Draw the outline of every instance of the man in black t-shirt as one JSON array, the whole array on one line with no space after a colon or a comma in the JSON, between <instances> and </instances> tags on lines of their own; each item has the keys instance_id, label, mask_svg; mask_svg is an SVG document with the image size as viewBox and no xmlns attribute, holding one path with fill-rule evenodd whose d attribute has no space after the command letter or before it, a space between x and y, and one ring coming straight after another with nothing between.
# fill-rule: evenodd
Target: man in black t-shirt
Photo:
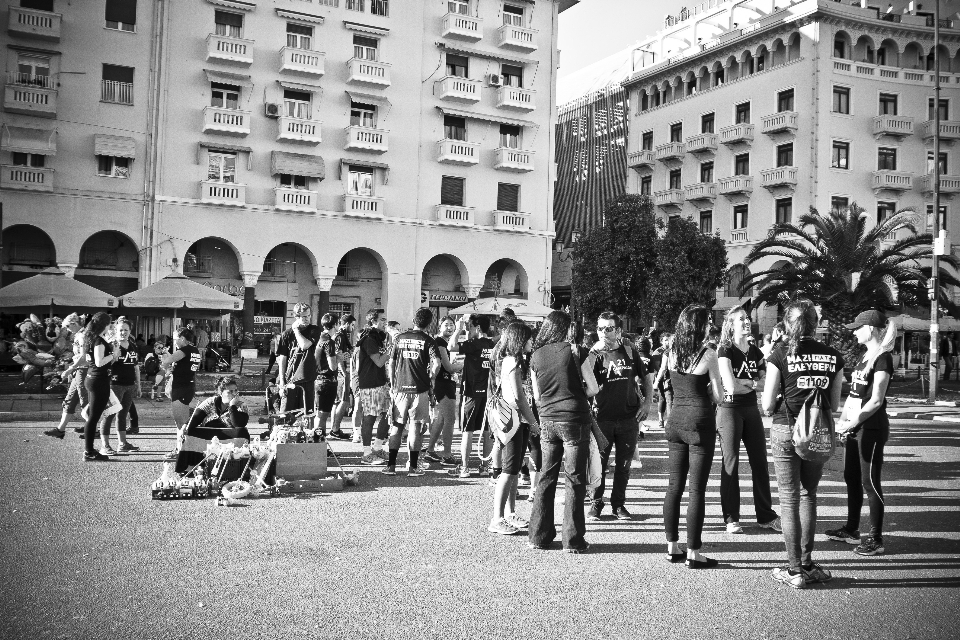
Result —
<instances>
[{"instance_id":1,"label":"man in black t-shirt","mask_svg":"<svg viewBox=\"0 0 960 640\"><path fill-rule=\"evenodd\" d=\"M335 331L337 324L335 316L327 312L321 319L320 325L323 330L317 342L315 349L315 357L318 372L316 380L315 405L317 412L315 426L322 433L326 433L327 423L335 403L337 387L337 373L338 363L335 342ZM340 440L349 438L339 430L328 433L332 437Z\"/></svg>"},{"instance_id":2,"label":"man in black t-shirt","mask_svg":"<svg viewBox=\"0 0 960 640\"><path fill-rule=\"evenodd\" d=\"M463 317L458 321L456 330L448 341L448 350L452 353L461 352L465 355L461 387L461 403L460 422L462 434L461 445L461 465L450 473L461 477L469 477L469 457L473 439L473 433L481 429L487 400L487 386L492 354L496 342L489 337L490 327L490 316L472 315L468 318ZM488 456L492 443L488 437L483 444L484 457ZM464 343L459 343L459 337L469 323L468 336Z\"/></svg>"},{"instance_id":3,"label":"man in black t-shirt","mask_svg":"<svg viewBox=\"0 0 960 640\"><path fill-rule=\"evenodd\" d=\"M617 520L631 520L631 515L624 506L626 488L630 475L630 469L639 436L639 422L647 418L652 394L651 383L644 361L635 347L623 338L621 317L612 312L602 312L597 323L598 340L591 349L597 356L594 367L594 373L600 390L595 397L598 424L609 444L600 451L602 476L599 485L592 488L592 506L587 515L587 520L598 521L604 505L603 501L607 464L612 446L616 446L616 464L611 495L611 507ZM638 382L643 390L643 398L638 392Z\"/></svg>"},{"instance_id":4,"label":"man in black t-shirt","mask_svg":"<svg viewBox=\"0 0 960 640\"><path fill-rule=\"evenodd\" d=\"M441 358L434 338L426 332L433 319L433 313L427 308L420 308L414 316L414 329L401 333L396 339L392 353L393 370L392 409L392 423L390 431L389 460L382 473L395 476L397 459L403 428L411 423L408 438L408 477L422 476L423 472L418 465L422 437L429 419L430 398L435 377L441 365Z\"/></svg>"},{"instance_id":5,"label":"man in black t-shirt","mask_svg":"<svg viewBox=\"0 0 960 640\"><path fill-rule=\"evenodd\" d=\"M337 388L336 405L331 424L331 431L339 433L342 420L353 403L353 396L350 386L350 360L353 348L353 338L356 327L356 318L351 314L342 314L339 321L339 328L334 337L335 348L337 359Z\"/></svg>"},{"instance_id":6,"label":"man in black t-shirt","mask_svg":"<svg viewBox=\"0 0 960 640\"><path fill-rule=\"evenodd\" d=\"M358 407L362 416L361 433L363 448L362 464L373 465L384 464L383 445L387 438L388 428L386 415L390 407L390 390L387 380L386 365L389 358L391 345L384 330L386 319L381 317L379 310L371 310L366 315L366 326L359 336L357 343L357 385ZM374 423L379 420L376 442L371 443Z\"/></svg>"},{"instance_id":7,"label":"man in black t-shirt","mask_svg":"<svg viewBox=\"0 0 960 640\"><path fill-rule=\"evenodd\" d=\"M439 322L439 332L435 338L435 343L441 359L441 366L434 384L434 416L431 424L428 444L423 455L426 460L452 466L456 464L456 460L451 451L454 425L456 421L456 383L454 379L454 367L448 356L448 340L456 330L456 324L452 317L446 316ZM443 455L437 455L433 450L442 434L444 450Z\"/></svg>"},{"instance_id":8,"label":"man in black t-shirt","mask_svg":"<svg viewBox=\"0 0 960 640\"><path fill-rule=\"evenodd\" d=\"M277 352L278 372L277 381L281 395L281 413L303 408L308 415L314 411L315 390L314 388L317 375L317 366L315 356L315 347L320 335L320 328L310 323L312 312L308 304L298 302L294 307L295 320L291 328L283 332L279 341Z\"/></svg>"}]
</instances>

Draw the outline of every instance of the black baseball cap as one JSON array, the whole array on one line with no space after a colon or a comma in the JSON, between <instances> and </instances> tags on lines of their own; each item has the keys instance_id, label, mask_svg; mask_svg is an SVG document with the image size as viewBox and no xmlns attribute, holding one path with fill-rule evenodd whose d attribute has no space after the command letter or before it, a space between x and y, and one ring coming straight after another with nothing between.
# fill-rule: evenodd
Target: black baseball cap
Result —
<instances>
[{"instance_id":1,"label":"black baseball cap","mask_svg":"<svg viewBox=\"0 0 960 640\"><path fill-rule=\"evenodd\" d=\"M886 326L887 322L887 316L881 311L872 309L859 313L854 321L845 325L848 329L856 329L864 326L868 326L881 328Z\"/></svg>"}]
</instances>

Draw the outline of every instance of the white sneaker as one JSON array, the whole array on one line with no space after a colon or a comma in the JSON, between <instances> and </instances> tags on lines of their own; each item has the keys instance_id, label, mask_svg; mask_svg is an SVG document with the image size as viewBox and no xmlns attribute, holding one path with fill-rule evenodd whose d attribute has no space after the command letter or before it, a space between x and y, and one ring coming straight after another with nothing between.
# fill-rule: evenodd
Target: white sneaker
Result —
<instances>
[{"instance_id":1,"label":"white sneaker","mask_svg":"<svg viewBox=\"0 0 960 640\"><path fill-rule=\"evenodd\" d=\"M726 524L726 532L729 534L743 534L743 529L739 522L731 522Z\"/></svg>"},{"instance_id":2,"label":"white sneaker","mask_svg":"<svg viewBox=\"0 0 960 640\"><path fill-rule=\"evenodd\" d=\"M495 533L502 535L515 535L521 532L520 530L509 522L504 518L497 519L492 519L488 527L488 532Z\"/></svg>"},{"instance_id":3,"label":"white sneaker","mask_svg":"<svg viewBox=\"0 0 960 640\"><path fill-rule=\"evenodd\" d=\"M351 441L353 443L362 443L362 436L360 431L359 430L355 430L352 436Z\"/></svg>"},{"instance_id":4,"label":"white sneaker","mask_svg":"<svg viewBox=\"0 0 960 640\"><path fill-rule=\"evenodd\" d=\"M361 457L361 464L374 466L386 464L386 461L382 458L375 455L375 451L370 454L366 454Z\"/></svg>"}]
</instances>

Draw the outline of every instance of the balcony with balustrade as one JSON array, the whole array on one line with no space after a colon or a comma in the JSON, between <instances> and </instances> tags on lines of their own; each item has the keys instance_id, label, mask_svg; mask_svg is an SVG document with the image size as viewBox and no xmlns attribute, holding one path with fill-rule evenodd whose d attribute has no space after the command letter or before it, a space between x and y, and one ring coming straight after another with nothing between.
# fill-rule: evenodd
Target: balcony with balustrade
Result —
<instances>
[{"instance_id":1,"label":"balcony with balustrade","mask_svg":"<svg viewBox=\"0 0 960 640\"><path fill-rule=\"evenodd\" d=\"M258 281L286 281L290 270L286 261L278 259L265 259L263 265L263 270L260 275Z\"/></svg>"},{"instance_id":2,"label":"balcony with balustrade","mask_svg":"<svg viewBox=\"0 0 960 640\"><path fill-rule=\"evenodd\" d=\"M497 107L514 109L526 111L531 111L535 109L535 96L536 92L531 90L515 87L504 86L498 89L497 94Z\"/></svg>"},{"instance_id":3,"label":"balcony with balustrade","mask_svg":"<svg viewBox=\"0 0 960 640\"><path fill-rule=\"evenodd\" d=\"M375 128L356 125L345 128L346 138L345 150L351 150L375 153L383 153L388 151L388 131Z\"/></svg>"},{"instance_id":4,"label":"balcony with balustrade","mask_svg":"<svg viewBox=\"0 0 960 640\"><path fill-rule=\"evenodd\" d=\"M464 15L457 13L447 13L442 19L442 26L441 31L443 37L449 37L472 42L476 42L482 39L483 32L482 31L483 22L481 18Z\"/></svg>"},{"instance_id":5,"label":"balcony with balustrade","mask_svg":"<svg viewBox=\"0 0 960 640\"><path fill-rule=\"evenodd\" d=\"M470 103L476 103L480 101L483 82L479 80L456 76L446 76L437 82L438 93L438 97L443 100Z\"/></svg>"},{"instance_id":6,"label":"balcony with balustrade","mask_svg":"<svg viewBox=\"0 0 960 640\"><path fill-rule=\"evenodd\" d=\"M940 191L941 195L945 194L951 196L960 192L960 177L956 176L950 176L940 175ZM920 177L919 182L919 190L927 197L932 196L934 192L934 186L936 183L933 175L928 174Z\"/></svg>"},{"instance_id":7,"label":"balcony with balustrade","mask_svg":"<svg viewBox=\"0 0 960 640\"><path fill-rule=\"evenodd\" d=\"M322 142L322 122L317 120L297 118L289 116L283 116L278 119L278 131L277 140L282 141L302 143L315 145Z\"/></svg>"},{"instance_id":8,"label":"balcony with balustrade","mask_svg":"<svg viewBox=\"0 0 960 640\"><path fill-rule=\"evenodd\" d=\"M717 182L708 182L706 183L698 183L687 185L684 189L684 196L686 201L715 201L717 194Z\"/></svg>"},{"instance_id":9,"label":"balcony with balustrade","mask_svg":"<svg viewBox=\"0 0 960 640\"><path fill-rule=\"evenodd\" d=\"M54 169L13 165L1 165L0 170L0 189L5 189L44 192L49 192L53 190Z\"/></svg>"},{"instance_id":10,"label":"balcony with balustrade","mask_svg":"<svg viewBox=\"0 0 960 640\"><path fill-rule=\"evenodd\" d=\"M16 6L11 2L9 8L8 32L13 35L24 36L53 41L59 41L61 36L61 26L62 14Z\"/></svg>"},{"instance_id":11,"label":"balcony with balustrade","mask_svg":"<svg viewBox=\"0 0 960 640\"><path fill-rule=\"evenodd\" d=\"M502 47L507 47L524 51L529 53L534 51L538 48L535 39L537 30L519 26L504 24L498 30L498 44Z\"/></svg>"},{"instance_id":12,"label":"balcony with balustrade","mask_svg":"<svg viewBox=\"0 0 960 640\"><path fill-rule=\"evenodd\" d=\"M55 118L57 114L58 94L58 81L57 76L28 74L16 72L7 73L7 82L4 89L4 110L8 112L41 117Z\"/></svg>"},{"instance_id":13,"label":"balcony with balustrade","mask_svg":"<svg viewBox=\"0 0 960 640\"><path fill-rule=\"evenodd\" d=\"M748 242L748 234L747 229L732 229L730 236L730 243L744 243Z\"/></svg>"},{"instance_id":14,"label":"balcony with balustrade","mask_svg":"<svg viewBox=\"0 0 960 640\"><path fill-rule=\"evenodd\" d=\"M475 207L470 207L447 205L437 205L435 208L435 219L438 224L460 226L475 226Z\"/></svg>"},{"instance_id":15,"label":"balcony with balustrade","mask_svg":"<svg viewBox=\"0 0 960 640\"><path fill-rule=\"evenodd\" d=\"M280 210L309 213L316 212L317 208L318 194L316 191L286 187L278 187L274 189L275 195L275 207Z\"/></svg>"},{"instance_id":16,"label":"balcony with balustrade","mask_svg":"<svg viewBox=\"0 0 960 640\"><path fill-rule=\"evenodd\" d=\"M655 156L658 161L663 162L682 160L686 150L684 143L680 142L672 142L659 145L655 148Z\"/></svg>"},{"instance_id":17,"label":"balcony with balustrade","mask_svg":"<svg viewBox=\"0 0 960 640\"><path fill-rule=\"evenodd\" d=\"M209 34L207 38L207 60L223 62L245 66L252 65L253 59L254 45L255 41L241 38L236 38L224 35Z\"/></svg>"},{"instance_id":18,"label":"balcony with balustrade","mask_svg":"<svg viewBox=\"0 0 960 640\"><path fill-rule=\"evenodd\" d=\"M883 136L888 136L902 138L914 134L914 121L913 117L892 115L887 114L874 117L873 136L878 139Z\"/></svg>"},{"instance_id":19,"label":"balcony with balustrade","mask_svg":"<svg viewBox=\"0 0 960 640\"><path fill-rule=\"evenodd\" d=\"M494 168L498 170L508 171L522 173L534 170L534 152L510 148L501 147L496 149Z\"/></svg>"},{"instance_id":20,"label":"balcony with balustrade","mask_svg":"<svg viewBox=\"0 0 960 640\"><path fill-rule=\"evenodd\" d=\"M344 194L344 213L355 216L379 218L384 215L384 207L385 203L384 198L370 195Z\"/></svg>"},{"instance_id":21,"label":"balcony with balustrade","mask_svg":"<svg viewBox=\"0 0 960 640\"><path fill-rule=\"evenodd\" d=\"M761 186L768 189L789 188L795 188L797 184L798 167L785 166L772 169L761 170Z\"/></svg>"},{"instance_id":22,"label":"balcony with balustrade","mask_svg":"<svg viewBox=\"0 0 960 640\"><path fill-rule=\"evenodd\" d=\"M288 72L316 78L322 77L325 72L325 53L303 49L290 47L283 47L280 51L280 72Z\"/></svg>"},{"instance_id":23,"label":"balcony with balustrade","mask_svg":"<svg viewBox=\"0 0 960 640\"><path fill-rule=\"evenodd\" d=\"M751 143L754 139L754 125L749 123L741 123L721 128L718 133L720 143L726 145L746 144Z\"/></svg>"},{"instance_id":24,"label":"balcony with balustrade","mask_svg":"<svg viewBox=\"0 0 960 640\"><path fill-rule=\"evenodd\" d=\"M749 195L753 190L753 177L748 175L736 175L718 179L718 194L726 196Z\"/></svg>"},{"instance_id":25,"label":"balcony with balustrade","mask_svg":"<svg viewBox=\"0 0 960 640\"><path fill-rule=\"evenodd\" d=\"M766 135L773 135L783 133L795 133L798 127L799 117L798 112L786 111L762 116L761 123L761 132Z\"/></svg>"},{"instance_id":26,"label":"balcony with balustrade","mask_svg":"<svg viewBox=\"0 0 960 640\"><path fill-rule=\"evenodd\" d=\"M201 202L211 204L230 206L245 206L245 191L246 185L213 181L201 181Z\"/></svg>"},{"instance_id":27,"label":"balcony with balustrade","mask_svg":"<svg viewBox=\"0 0 960 640\"><path fill-rule=\"evenodd\" d=\"M506 231L525 231L529 229L529 222L530 214L522 212L493 210L493 225L495 229Z\"/></svg>"},{"instance_id":28,"label":"balcony with balustrade","mask_svg":"<svg viewBox=\"0 0 960 640\"><path fill-rule=\"evenodd\" d=\"M956 140L960 140L960 121L952 121L940 120L940 140L943 142L952 142ZM925 142L932 142L934 138L934 133L936 129L934 120L929 120L924 122L920 126L920 135Z\"/></svg>"},{"instance_id":29,"label":"balcony with balustrade","mask_svg":"<svg viewBox=\"0 0 960 640\"><path fill-rule=\"evenodd\" d=\"M369 60L358 58L353 58L347 61L348 75L347 82L364 85L373 85L381 87L385 87L391 85L390 74L390 69L391 65L383 62Z\"/></svg>"},{"instance_id":30,"label":"balcony with balustrade","mask_svg":"<svg viewBox=\"0 0 960 640\"><path fill-rule=\"evenodd\" d=\"M701 133L687 138L685 144L686 152L692 154L715 153L718 147L718 135L711 133Z\"/></svg>"},{"instance_id":31,"label":"balcony with balustrade","mask_svg":"<svg viewBox=\"0 0 960 640\"><path fill-rule=\"evenodd\" d=\"M654 193L654 201L655 205L662 208L675 207L681 207L685 198L685 193L683 189L666 189L668 190L659 191Z\"/></svg>"},{"instance_id":32,"label":"balcony with balustrade","mask_svg":"<svg viewBox=\"0 0 960 640\"><path fill-rule=\"evenodd\" d=\"M904 191L911 190L913 186L913 175L907 172L886 170L878 170L873 172L872 181L872 187L875 195L879 195L879 192L884 190L895 191Z\"/></svg>"},{"instance_id":33,"label":"balcony with balustrade","mask_svg":"<svg viewBox=\"0 0 960 640\"><path fill-rule=\"evenodd\" d=\"M655 152L651 150L640 150L628 153L627 162L628 166L636 170L643 168L653 168L656 160Z\"/></svg>"},{"instance_id":34,"label":"balcony with balustrade","mask_svg":"<svg viewBox=\"0 0 960 640\"><path fill-rule=\"evenodd\" d=\"M442 163L461 165L475 165L479 163L480 149L480 144L475 142L470 142L459 140L445 139L438 142L438 161Z\"/></svg>"},{"instance_id":35,"label":"balcony with balustrade","mask_svg":"<svg viewBox=\"0 0 960 640\"><path fill-rule=\"evenodd\" d=\"M247 136L250 132L251 112L211 106L206 106L204 110L204 120L203 131L242 136Z\"/></svg>"},{"instance_id":36,"label":"balcony with balustrade","mask_svg":"<svg viewBox=\"0 0 960 640\"><path fill-rule=\"evenodd\" d=\"M134 105L134 87L133 83L129 83L109 80L101 80L101 102L129 105Z\"/></svg>"}]
</instances>

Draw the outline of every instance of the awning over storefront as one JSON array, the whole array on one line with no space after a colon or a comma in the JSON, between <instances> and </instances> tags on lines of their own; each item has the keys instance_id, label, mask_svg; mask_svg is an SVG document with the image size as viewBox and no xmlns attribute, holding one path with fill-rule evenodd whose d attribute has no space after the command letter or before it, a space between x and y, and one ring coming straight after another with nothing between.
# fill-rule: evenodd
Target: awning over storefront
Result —
<instances>
[{"instance_id":1,"label":"awning over storefront","mask_svg":"<svg viewBox=\"0 0 960 640\"><path fill-rule=\"evenodd\" d=\"M133 138L127 137L97 134L94 139L95 147L94 151L95 155L128 158L135 158L136 144Z\"/></svg>"},{"instance_id":2,"label":"awning over storefront","mask_svg":"<svg viewBox=\"0 0 960 640\"><path fill-rule=\"evenodd\" d=\"M272 151L271 160L271 173L275 175L280 174L285 174L318 178L319 180L323 180L325 176L325 165L321 156L276 151Z\"/></svg>"},{"instance_id":3,"label":"awning over storefront","mask_svg":"<svg viewBox=\"0 0 960 640\"><path fill-rule=\"evenodd\" d=\"M55 155L57 150L56 131L45 129L12 126L4 124L0 133L0 150L11 152L30 153L41 155Z\"/></svg>"}]
</instances>

